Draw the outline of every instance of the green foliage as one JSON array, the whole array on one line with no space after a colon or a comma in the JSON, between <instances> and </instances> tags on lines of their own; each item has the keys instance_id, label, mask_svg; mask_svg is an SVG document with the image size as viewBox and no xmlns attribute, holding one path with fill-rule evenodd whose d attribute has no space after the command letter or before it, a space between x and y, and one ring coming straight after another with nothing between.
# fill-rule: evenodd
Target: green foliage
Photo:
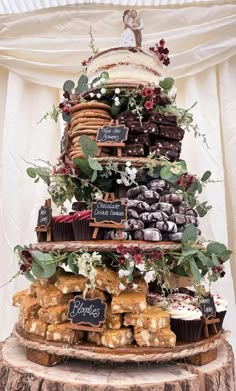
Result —
<instances>
[{"instance_id":1,"label":"green foliage","mask_svg":"<svg viewBox=\"0 0 236 391\"><path fill-rule=\"evenodd\" d=\"M72 80L68 80L64 83L63 88L64 91L70 93L68 94L72 94L72 90L75 86L75 84Z\"/></svg>"},{"instance_id":2,"label":"green foliage","mask_svg":"<svg viewBox=\"0 0 236 391\"><path fill-rule=\"evenodd\" d=\"M72 117L71 114L68 114L64 112L62 112L62 117L64 121L69 123L70 122Z\"/></svg>"},{"instance_id":3,"label":"green foliage","mask_svg":"<svg viewBox=\"0 0 236 391\"><path fill-rule=\"evenodd\" d=\"M211 172L210 171L207 171L202 175L201 180L202 182L206 182L210 177L211 176Z\"/></svg>"},{"instance_id":4,"label":"green foliage","mask_svg":"<svg viewBox=\"0 0 236 391\"><path fill-rule=\"evenodd\" d=\"M174 79L172 78L165 78L165 79L159 82L159 85L162 89L163 87L163 89L165 93L167 92L173 87L174 83Z\"/></svg>"},{"instance_id":5,"label":"green foliage","mask_svg":"<svg viewBox=\"0 0 236 391\"><path fill-rule=\"evenodd\" d=\"M90 178L92 174L92 170L88 162L88 160L80 158L75 158L74 157L73 162L82 172L82 173L86 175L86 177Z\"/></svg>"},{"instance_id":6,"label":"green foliage","mask_svg":"<svg viewBox=\"0 0 236 391\"><path fill-rule=\"evenodd\" d=\"M33 274L35 277L44 279L49 278L56 273L56 265L53 263L51 263L53 259L49 253L43 253L39 251L30 251L30 252L33 257L32 265L31 269Z\"/></svg>"},{"instance_id":7,"label":"green foliage","mask_svg":"<svg viewBox=\"0 0 236 391\"><path fill-rule=\"evenodd\" d=\"M70 269L74 274L78 274L78 267L75 263L74 260L75 262L75 258L74 253L70 253L69 257L68 258L67 263Z\"/></svg>"},{"instance_id":8,"label":"green foliage","mask_svg":"<svg viewBox=\"0 0 236 391\"><path fill-rule=\"evenodd\" d=\"M105 79L109 79L109 73L107 71L103 71L100 76L100 77Z\"/></svg>"},{"instance_id":9,"label":"green foliage","mask_svg":"<svg viewBox=\"0 0 236 391\"><path fill-rule=\"evenodd\" d=\"M80 79L79 77L77 88L76 86L75 92L78 94L81 94L87 91L88 91L88 77L85 75L81 75Z\"/></svg>"},{"instance_id":10,"label":"green foliage","mask_svg":"<svg viewBox=\"0 0 236 391\"><path fill-rule=\"evenodd\" d=\"M99 171L103 171L103 167L101 165L97 160L90 156L89 155L88 160L89 166L94 170Z\"/></svg>"},{"instance_id":11,"label":"green foliage","mask_svg":"<svg viewBox=\"0 0 236 391\"><path fill-rule=\"evenodd\" d=\"M40 177L49 187L50 183L50 175L51 171L49 168L45 167L39 167L35 166L37 167L30 167L26 169L27 174L32 178L36 178L37 182L38 181Z\"/></svg>"},{"instance_id":12,"label":"green foliage","mask_svg":"<svg viewBox=\"0 0 236 391\"><path fill-rule=\"evenodd\" d=\"M87 160L89 157L95 157L98 153L98 147L96 142L85 135L82 135L79 140L79 143L83 153L84 156Z\"/></svg>"},{"instance_id":13,"label":"green foliage","mask_svg":"<svg viewBox=\"0 0 236 391\"><path fill-rule=\"evenodd\" d=\"M182 240L182 244L185 245L189 242L192 243L196 242L198 234L197 233L197 228L192 224L188 224L183 233Z\"/></svg>"}]
</instances>

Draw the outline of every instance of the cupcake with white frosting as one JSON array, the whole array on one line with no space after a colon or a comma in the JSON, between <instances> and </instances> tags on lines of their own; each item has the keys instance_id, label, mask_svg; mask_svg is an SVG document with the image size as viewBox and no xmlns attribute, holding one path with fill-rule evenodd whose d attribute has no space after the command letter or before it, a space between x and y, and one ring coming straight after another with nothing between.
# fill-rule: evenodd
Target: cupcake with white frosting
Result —
<instances>
[{"instance_id":1,"label":"cupcake with white frosting","mask_svg":"<svg viewBox=\"0 0 236 391\"><path fill-rule=\"evenodd\" d=\"M216 324L217 330L220 331L222 330L223 321L227 311L227 307L228 303L227 302L223 297L218 294L213 294L214 303L216 308L216 318L219 318L220 321L221 322Z\"/></svg>"},{"instance_id":2,"label":"cupcake with white frosting","mask_svg":"<svg viewBox=\"0 0 236 391\"><path fill-rule=\"evenodd\" d=\"M168 301L171 303L176 303L191 304L191 305L196 304L196 298L192 296L186 294L180 293L175 293L167 296Z\"/></svg>"},{"instance_id":3,"label":"cupcake with white frosting","mask_svg":"<svg viewBox=\"0 0 236 391\"><path fill-rule=\"evenodd\" d=\"M171 327L172 331L176 334L177 340L182 341L191 342L195 342L199 340L201 336L202 328L203 326L202 313L199 308L190 304L181 303L177 302L173 302L168 305L167 310L169 312L171 320Z\"/></svg>"}]
</instances>

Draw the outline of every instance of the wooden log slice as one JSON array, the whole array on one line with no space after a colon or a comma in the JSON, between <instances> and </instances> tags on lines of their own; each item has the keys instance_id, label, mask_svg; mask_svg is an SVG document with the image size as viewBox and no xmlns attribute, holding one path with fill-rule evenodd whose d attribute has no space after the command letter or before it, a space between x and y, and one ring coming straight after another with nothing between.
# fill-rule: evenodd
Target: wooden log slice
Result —
<instances>
[{"instance_id":1,"label":"wooden log slice","mask_svg":"<svg viewBox=\"0 0 236 391\"><path fill-rule=\"evenodd\" d=\"M19 345L16 339L12 336L4 342L0 348L0 391L179 391L183 390L188 391L235 391L234 368L234 359L231 346L225 341L219 349L217 360L210 363L199 368L179 363L163 364L151 363L153 364L120 363L109 365L109 363L91 363L90 361L68 360L65 358L63 363L56 367L46 368L27 360L25 354L25 349Z\"/></svg>"}]
</instances>

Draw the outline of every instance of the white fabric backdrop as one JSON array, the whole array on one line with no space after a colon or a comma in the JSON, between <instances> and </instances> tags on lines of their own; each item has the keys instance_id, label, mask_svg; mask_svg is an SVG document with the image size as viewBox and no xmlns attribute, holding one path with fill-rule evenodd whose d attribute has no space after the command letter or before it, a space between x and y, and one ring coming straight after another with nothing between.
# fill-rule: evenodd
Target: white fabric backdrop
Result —
<instances>
[{"instance_id":1,"label":"white fabric backdrop","mask_svg":"<svg viewBox=\"0 0 236 391\"><path fill-rule=\"evenodd\" d=\"M81 5L48 9L17 15L0 16L0 31L1 35L0 60L1 109L0 114L0 214L1 218L0 233L1 259L0 264L2 269L0 284L8 280L17 270L16 261L13 254L13 247L17 244L26 244L35 241L34 228L37 216L37 210L47 196L46 189L42 183L35 184L25 173L26 164L21 158L31 161L38 158L55 162L58 155L60 134L59 126L49 121L37 124L43 114L59 101L59 89L67 78L78 78L82 59L90 57L88 31L92 24L96 44L100 49L115 45L122 30L121 16L124 8L106 5L100 6ZM213 210L201 222L201 227L206 238L229 243L232 250L236 251L236 245L233 240L236 233L236 202L233 196L236 192L235 159L235 125L236 103L235 99L236 81L236 4L222 5L160 8L148 7L139 10L145 24L144 37L144 45L148 47L162 37L166 39L172 54L172 62L168 70L168 74L177 78L178 104L188 107L197 100L198 104L194 110L196 120L199 124L202 132L206 133L211 150L207 150L203 145L190 134L186 135L182 157L186 159L192 172L199 175L209 168L213 173L214 179L226 181L209 185L204 195L213 206ZM11 331L17 312L11 305L11 296L13 292L26 286L27 282L22 277L1 289L0 302L2 325L0 339L6 337ZM229 328L235 318L235 310L231 274L228 265L228 274L217 286L230 303L230 309L226 322ZM235 271L235 258L232 256L232 270Z\"/></svg>"}]
</instances>

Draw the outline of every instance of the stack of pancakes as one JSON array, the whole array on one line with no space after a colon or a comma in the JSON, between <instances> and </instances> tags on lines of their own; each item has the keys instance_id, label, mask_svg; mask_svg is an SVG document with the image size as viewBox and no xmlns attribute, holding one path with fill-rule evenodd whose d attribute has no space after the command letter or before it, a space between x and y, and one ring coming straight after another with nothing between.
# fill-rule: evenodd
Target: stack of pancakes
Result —
<instances>
[{"instance_id":1,"label":"stack of pancakes","mask_svg":"<svg viewBox=\"0 0 236 391\"><path fill-rule=\"evenodd\" d=\"M86 135L90 138L95 140L97 133L98 129L105 125L107 125L111 122L112 118L110 114L111 108L110 106L99 102L84 102L76 105L71 108L71 112L72 116L70 124L69 137L69 142L70 146L69 155L70 159L78 157L84 157L80 146L79 141L81 135Z\"/></svg>"}]
</instances>

